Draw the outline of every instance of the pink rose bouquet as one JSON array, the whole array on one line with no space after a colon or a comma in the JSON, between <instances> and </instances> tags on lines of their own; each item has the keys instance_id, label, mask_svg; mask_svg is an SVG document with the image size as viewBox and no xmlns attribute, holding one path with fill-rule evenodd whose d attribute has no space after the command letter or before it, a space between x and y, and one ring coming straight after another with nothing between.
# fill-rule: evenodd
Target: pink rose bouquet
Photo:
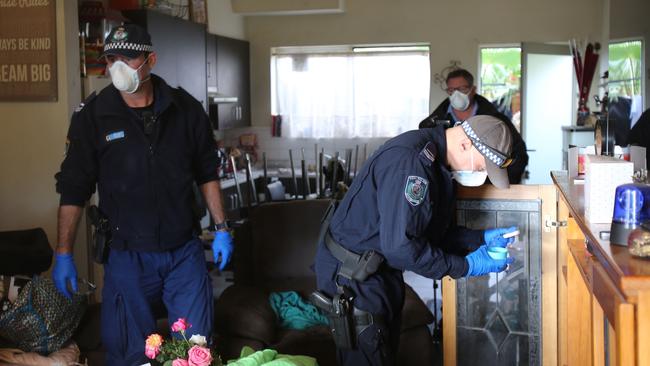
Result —
<instances>
[{"instance_id":1,"label":"pink rose bouquet","mask_svg":"<svg viewBox=\"0 0 650 366\"><path fill-rule=\"evenodd\" d=\"M152 334L145 340L145 355L150 359L155 360L165 366L221 366L222 364L218 355L213 356L212 352L207 346L207 341L205 337L197 334L192 335L188 340L186 333L191 326L184 318L180 318L170 326L173 333L180 333L182 339L178 339L174 338L166 341L158 334Z\"/></svg>"}]
</instances>

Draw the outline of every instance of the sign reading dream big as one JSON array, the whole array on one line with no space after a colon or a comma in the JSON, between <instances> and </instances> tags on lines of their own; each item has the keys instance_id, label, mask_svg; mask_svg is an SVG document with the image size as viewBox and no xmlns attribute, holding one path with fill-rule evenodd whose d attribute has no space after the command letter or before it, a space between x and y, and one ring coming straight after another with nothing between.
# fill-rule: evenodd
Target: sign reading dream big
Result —
<instances>
[{"instance_id":1,"label":"sign reading dream big","mask_svg":"<svg viewBox=\"0 0 650 366\"><path fill-rule=\"evenodd\" d=\"M0 101L56 101L58 96L56 53L56 0L0 0Z\"/></svg>"}]
</instances>

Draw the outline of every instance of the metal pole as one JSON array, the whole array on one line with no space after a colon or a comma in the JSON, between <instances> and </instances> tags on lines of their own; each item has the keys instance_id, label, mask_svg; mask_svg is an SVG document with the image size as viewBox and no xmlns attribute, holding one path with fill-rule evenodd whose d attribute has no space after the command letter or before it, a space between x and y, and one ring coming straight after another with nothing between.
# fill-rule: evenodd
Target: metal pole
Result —
<instances>
[{"instance_id":1,"label":"metal pole","mask_svg":"<svg viewBox=\"0 0 650 366\"><path fill-rule=\"evenodd\" d=\"M320 178L319 172L319 168L318 161L319 163L318 145L316 144L314 145L315 161L315 174L316 172L315 181L315 192L319 197L320 195L320 183L319 176Z\"/></svg>"},{"instance_id":2,"label":"metal pole","mask_svg":"<svg viewBox=\"0 0 650 366\"><path fill-rule=\"evenodd\" d=\"M301 174L303 182L302 187L303 199L307 199L310 193L310 189L309 178L307 170L305 157L304 152L304 148L301 148Z\"/></svg>"},{"instance_id":3,"label":"metal pole","mask_svg":"<svg viewBox=\"0 0 650 366\"><path fill-rule=\"evenodd\" d=\"M343 181L346 186L349 186L350 178L352 153L352 149L346 149L346 163L345 176Z\"/></svg>"},{"instance_id":4,"label":"metal pole","mask_svg":"<svg viewBox=\"0 0 650 366\"><path fill-rule=\"evenodd\" d=\"M246 168L247 180L249 184L249 207L251 207L253 203L258 204L255 183L253 175L251 163L250 156L247 152L245 155L246 163Z\"/></svg>"},{"instance_id":5,"label":"metal pole","mask_svg":"<svg viewBox=\"0 0 650 366\"><path fill-rule=\"evenodd\" d=\"M324 197L324 183L322 179L323 177L323 156L324 154L322 150L319 154L318 161L317 179L318 183L318 197L320 198Z\"/></svg>"},{"instance_id":6,"label":"metal pole","mask_svg":"<svg viewBox=\"0 0 650 366\"><path fill-rule=\"evenodd\" d=\"M355 148L354 166L354 176L356 179L357 169L358 158L359 150L359 145L357 144Z\"/></svg>"},{"instance_id":7,"label":"metal pole","mask_svg":"<svg viewBox=\"0 0 650 366\"><path fill-rule=\"evenodd\" d=\"M263 187L265 188L268 183L267 161L267 159L266 154L267 153L263 152Z\"/></svg>"},{"instance_id":8,"label":"metal pole","mask_svg":"<svg viewBox=\"0 0 650 366\"><path fill-rule=\"evenodd\" d=\"M367 143L364 143L363 152L363 158L362 162L365 162L367 158Z\"/></svg>"},{"instance_id":9,"label":"metal pole","mask_svg":"<svg viewBox=\"0 0 650 366\"><path fill-rule=\"evenodd\" d=\"M293 192L294 198L298 199L297 198L298 194L297 182L295 172L293 157L292 151L293 150L289 149L290 161L291 172L292 176Z\"/></svg>"},{"instance_id":10,"label":"metal pole","mask_svg":"<svg viewBox=\"0 0 650 366\"><path fill-rule=\"evenodd\" d=\"M237 194L240 210L244 207L243 202L243 198L241 193L241 189L239 185L239 181L238 181L236 165L234 155L229 158L231 159L231 163L233 170L233 176L236 188Z\"/></svg>"},{"instance_id":11,"label":"metal pole","mask_svg":"<svg viewBox=\"0 0 650 366\"><path fill-rule=\"evenodd\" d=\"M335 192L337 187L337 176L339 156L339 152L337 151L333 159L332 169L332 173L331 192L333 196Z\"/></svg>"}]
</instances>

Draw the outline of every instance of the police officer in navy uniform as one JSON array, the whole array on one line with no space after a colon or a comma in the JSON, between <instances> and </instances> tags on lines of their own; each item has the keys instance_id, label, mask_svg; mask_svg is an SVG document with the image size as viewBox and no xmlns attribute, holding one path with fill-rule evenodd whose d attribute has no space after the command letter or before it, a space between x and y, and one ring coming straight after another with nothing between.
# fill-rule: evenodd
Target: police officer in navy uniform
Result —
<instances>
[{"instance_id":1,"label":"police officer in navy uniform","mask_svg":"<svg viewBox=\"0 0 650 366\"><path fill-rule=\"evenodd\" d=\"M68 134L69 146L60 171L56 176L56 188L60 195L58 218L58 243L52 277L59 291L68 297L77 289L77 273L72 254L72 246L83 207L98 185L99 208L108 219L112 238L108 255L104 265L104 284L101 309L102 343L107 352L106 365L139 365L147 362L144 352L145 338L156 330L156 315L153 310L165 305L170 323L185 317L191 326L186 335L199 334L211 338L213 317L213 296L202 245L195 228L193 184L197 184L217 225L212 245L215 262L221 257L221 270L227 264L233 249L232 239L225 221L217 173L218 161L211 126L201 104L184 90L170 87L162 78L150 73L157 60L147 30L135 25L124 25L113 28L105 42L103 54L113 83L91 98L72 116Z\"/></svg>"},{"instance_id":2,"label":"police officer in navy uniform","mask_svg":"<svg viewBox=\"0 0 650 366\"><path fill-rule=\"evenodd\" d=\"M323 227L324 234L317 250L315 268L320 298L332 299L330 318L335 338L339 363L343 365L394 365L399 340L400 316L405 294L402 272L408 270L436 280L448 275L454 278L483 275L504 270L512 259L493 259L487 252L491 246L504 247L515 240L503 238L503 234L516 230L515 227L484 230L473 230L453 225L454 179L461 185L476 186L483 184L487 176L497 188L509 188L508 176L505 168L511 163L512 135L504 122L491 116L475 116L455 127L446 129L442 126L406 132L388 141L373 154L364 165L343 199ZM352 342L347 344L340 337L347 329L341 325L339 315L350 306Z\"/></svg>"}]
</instances>

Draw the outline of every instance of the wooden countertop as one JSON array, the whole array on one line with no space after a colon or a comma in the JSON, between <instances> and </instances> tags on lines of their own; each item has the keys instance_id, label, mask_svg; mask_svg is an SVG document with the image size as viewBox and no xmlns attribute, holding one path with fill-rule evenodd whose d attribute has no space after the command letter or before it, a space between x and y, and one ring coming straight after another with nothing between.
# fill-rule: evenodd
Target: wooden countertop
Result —
<instances>
[{"instance_id":1,"label":"wooden countertop","mask_svg":"<svg viewBox=\"0 0 650 366\"><path fill-rule=\"evenodd\" d=\"M584 195L584 184L574 184L568 177L566 171L553 171L551 176L560 193L561 197L566 203L572 216L588 241L588 249L603 268L614 284L630 302L635 302L638 290L650 290L650 259L643 259L630 255L626 246L610 245L609 240L604 240L599 237L599 233L603 231L610 231L610 224L592 224L585 218Z\"/></svg>"}]
</instances>

